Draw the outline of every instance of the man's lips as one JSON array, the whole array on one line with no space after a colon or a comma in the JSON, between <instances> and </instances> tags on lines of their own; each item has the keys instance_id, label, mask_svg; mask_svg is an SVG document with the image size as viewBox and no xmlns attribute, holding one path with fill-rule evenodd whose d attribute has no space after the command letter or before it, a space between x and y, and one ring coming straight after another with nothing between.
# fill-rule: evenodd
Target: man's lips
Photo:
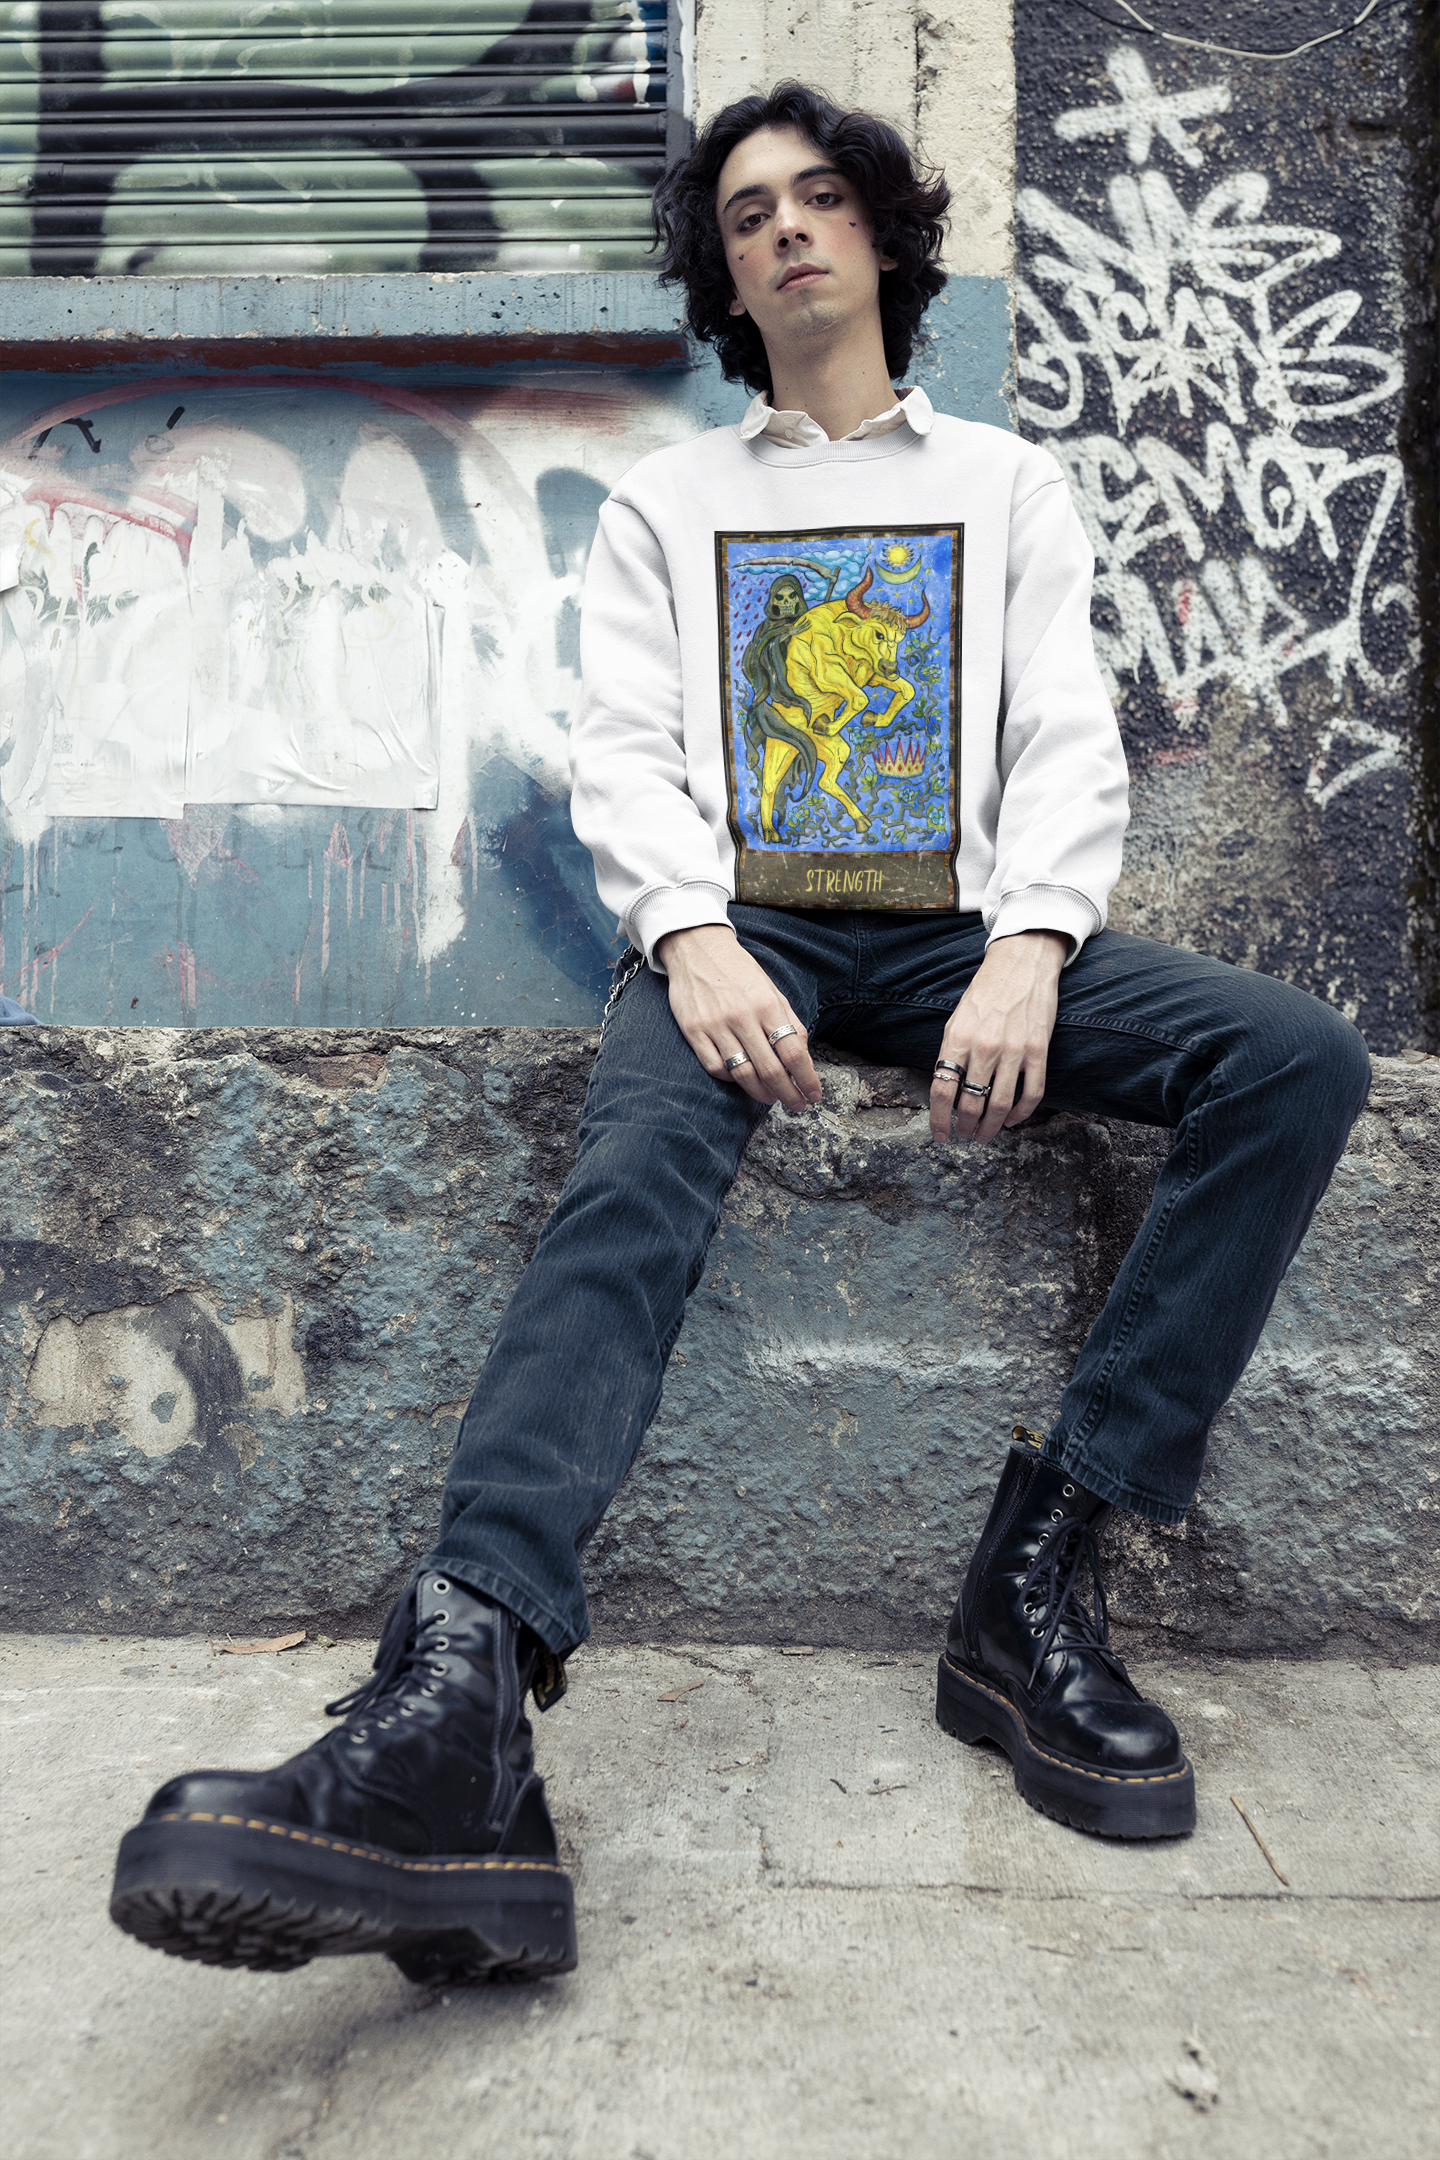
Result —
<instances>
[{"instance_id":1,"label":"man's lips","mask_svg":"<svg viewBox=\"0 0 1440 2160\"><path fill-rule=\"evenodd\" d=\"M789 269L781 279L778 290L783 291L796 283L822 277L829 274L819 266L808 263L796 265Z\"/></svg>"}]
</instances>

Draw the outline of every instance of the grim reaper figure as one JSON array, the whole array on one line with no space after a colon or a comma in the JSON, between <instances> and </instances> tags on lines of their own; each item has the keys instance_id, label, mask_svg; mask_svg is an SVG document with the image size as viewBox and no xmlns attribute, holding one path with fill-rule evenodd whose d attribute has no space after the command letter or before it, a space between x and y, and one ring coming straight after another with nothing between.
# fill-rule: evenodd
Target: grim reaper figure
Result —
<instances>
[{"instance_id":1,"label":"grim reaper figure","mask_svg":"<svg viewBox=\"0 0 1440 2160\"><path fill-rule=\"evenodd\" d=\"M793 790L795 800L801 800L815 777L818 759L812 740L786 717L780 706L800 711L807 721L811 716L811 704L789 685L785 659L791 636L808 609L801 579L789 572L773 580L765 603L765 612L742 656L741 668L752 694L745 718L746 742L756 758L756 775L763 767L766 739L777 739L793 746L797 753L798 789Z\"/></svg>"}]
</instances>

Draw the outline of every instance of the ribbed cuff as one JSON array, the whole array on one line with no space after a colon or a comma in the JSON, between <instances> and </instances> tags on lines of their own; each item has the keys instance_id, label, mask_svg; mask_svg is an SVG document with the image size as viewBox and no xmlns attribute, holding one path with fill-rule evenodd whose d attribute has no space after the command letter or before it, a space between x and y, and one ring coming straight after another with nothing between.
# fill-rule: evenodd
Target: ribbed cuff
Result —
<instances>
[{"instance_id":1,"label":"ribbed cuff","mask_svg":"<svg viewBox=\"0 0 1440 2160\"><path fill-rule=\"evenodd\" d=\"M643 950L649 968L661 976L666 972L655 958L655 945L672 931L711 925L729 927L728 908L731 896L725 887L717 883L697 881L678 886L658 888L644 895L630 911L626 923L631 940Z\"/></svg>"},{"instance_id":2,"label":"ribbed cuff","mask_svg":"<svg viewBox=\"0 0 1440 2160\"><path fill-rule=\"evenodd\" d=\"M1057 885L1037 884L1004 894L992 923L988 927L987 945L999 938L1036 930L1047 930L1068 936L1073 943L1065 964L1070 966L1085 941L1101 927L1101 917L1093 902L1077 890Z\"/></svg>"}]
</instances>

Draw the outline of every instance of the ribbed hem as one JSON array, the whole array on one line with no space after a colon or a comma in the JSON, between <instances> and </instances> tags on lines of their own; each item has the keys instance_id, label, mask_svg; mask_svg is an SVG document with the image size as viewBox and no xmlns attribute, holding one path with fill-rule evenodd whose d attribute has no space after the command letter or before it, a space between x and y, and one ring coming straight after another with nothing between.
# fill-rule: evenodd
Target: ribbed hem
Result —
<instances>
[{"instance_id":1,"label":"ribbed hem","mask_svg":"<svg viewBox=\"0 0 1440 2160\"><path fill-rule=\"evenodd\" d=\"M670 887L661 887L644 894L628 914L625 925L633 942L643 950L648 966L659 975L665 972L654 956L655 945L672 931L712 925L729 927L728 907L732 898L727 888L717 883L696 881Z\"/></svg>"},{"instance_id":2,"label":"ribbed hem","mask_svg":"<svg viewBox=\"0 0 1440 2160\"><path fill-rule=\"evenodd\" d=\"M1064 965L1070 966L1084 942L1102 926L1102 917L1092 901L1078 890L1059 885L1035 884L1003 895L993 922L988 926L987 944L999 938L1034 930L1049 930L1070 937L1073 947Z\"/></svg>"}]
</instances>

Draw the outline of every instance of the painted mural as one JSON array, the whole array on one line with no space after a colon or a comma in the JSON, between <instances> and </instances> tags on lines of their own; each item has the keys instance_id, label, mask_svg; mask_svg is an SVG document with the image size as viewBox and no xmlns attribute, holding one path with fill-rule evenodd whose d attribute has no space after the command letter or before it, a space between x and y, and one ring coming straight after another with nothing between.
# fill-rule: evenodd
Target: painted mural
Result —
<instances>
[{"instance_id":1,"label":"painted mural","mask_svg":"<svg viewBox=\"0 0 1440 2160\"><path fill-rule=\"evenodd\" d=\"M615 941L568 817L567 735L579 688L578 595L600 502L636 457L694 431L685 372L516 368L494 371L483 387L426 390L330 377L168 377L51 393L13 426L0 459L0 977L0 989L40 1017L141 1023L582 1022L599 1011Z\"/></svg>"},{"instance_id":2,"label":"painted mural","mask_svg":"<svg viewBox=\"0 0 1440 2160\"><path fill-rule=\"evenodd\" d=\"M302 271L630 268L646 262L649 193L665 162L666 0L344 0L5 0L0 7L0 276Z\"/></svg>"},{"instance_id":3,"label":"painted mural","mask_svg":"<svg viewBox=\"0 0 1440 2160\"><path fill-rule=\"evenodd\" d=\"M1053 41L1022 68L1017 300L1019 425L1061 457L1096 555L1095 639L1131 752L1135 815L1114 920L1301 980L1362 1021L1377 1047L1405 1038L1413 1008L1405 947L1404 771L1415 660L1414 569L1400 451L1404 320L1391 269L1399 255L1394 149L1356 123L1337 144L1335 107L1384 105L1385 57L1336 44L1285 74L1213 53L1114 37L1064 11L1036 8L1017 17L1024 37ZM1194 34L1228 42L1222 11L1213 8ZM1376 200L1384 157L1393 200Z\"/></svg>"}]
</instances>

